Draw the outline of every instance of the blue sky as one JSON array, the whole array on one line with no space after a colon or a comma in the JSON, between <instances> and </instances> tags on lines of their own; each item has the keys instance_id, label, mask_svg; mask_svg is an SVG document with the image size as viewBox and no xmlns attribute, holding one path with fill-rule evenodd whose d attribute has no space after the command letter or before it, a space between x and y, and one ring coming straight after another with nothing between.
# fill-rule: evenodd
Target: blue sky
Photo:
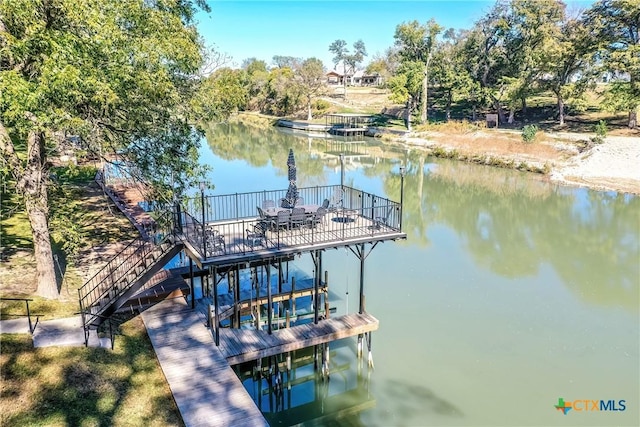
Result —
<instances>
[{"instance_id":1,"label":"blue sky","mask_svg":"<svg viewBox=\"0 0 640 427\"><path fill-rule=\"evenodd\" d=\"M323 1L304 0L288 1L209 1L212 10L209 14L201 13L197 16L199 29L207 44L215 44L218 50L232 56L234 65L239 66L244 59L254 57L264 60L270 65L273 55L293 56L305 58L316 57L322 60L327 68L333 68L332 55L328 50L329 45L337 39L344 39L350 48L359 38L364 41L369 56L365 58L364 65L377 53L381 53L394 42L393 35L397 24L412 20L425 22L432 18L446 28L469 28L491 8L495 0L435 0L391 1L376 0L342 1L337 0ZM594 0L568 0L567 4L588 7Z\"/></svg>"}]
</instances>

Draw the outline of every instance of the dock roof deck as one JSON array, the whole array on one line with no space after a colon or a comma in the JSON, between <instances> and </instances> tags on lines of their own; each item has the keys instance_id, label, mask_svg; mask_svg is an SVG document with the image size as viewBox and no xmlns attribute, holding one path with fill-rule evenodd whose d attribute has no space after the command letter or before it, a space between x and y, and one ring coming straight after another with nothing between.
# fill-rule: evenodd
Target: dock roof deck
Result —
<instances>
[{"instance_id":1,"label":"dock roof deck","mask_svg":"<svg viewBox=\"0 0 640 427\"><path fill-rule=\"evenodd\" d=\"M262 207L264 201L271 200L278 204L280 199L285 198L286 190L266 191L194 198L181 207L181 236L186 249L199 265L213 265L222 266L329 248L335 248L358 244L407 238L401 229L401 207L399 203L346 186L324 186L298 189L305 206L320 206L326 198L330 203L329 211L320 223L314 226L309 224L293 227L271 227L266 231L264 239L256 240L249 238L249 232L262 220L258 215L257 207ZM219 238L213 240L202 237L216 234Z\"/></svg>"}]
</instances>

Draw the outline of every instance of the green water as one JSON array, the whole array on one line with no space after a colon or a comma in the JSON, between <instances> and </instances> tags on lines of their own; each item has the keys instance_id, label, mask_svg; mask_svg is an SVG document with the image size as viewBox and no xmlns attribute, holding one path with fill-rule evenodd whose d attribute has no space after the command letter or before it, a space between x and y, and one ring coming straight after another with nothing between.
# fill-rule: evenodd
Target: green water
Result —
<instances>
[{"instance_id":1,"label":"green water","mask_svg":"<svg viewBox=\"0 0 640 427\"><path fill-rule=\"evenodd\" d=\"M202 148L202 161L212 166L211 181L216 185L215 194L285 188L288 148L295 150L299 187L340 183L339 152L346 152L345 184L399 201L401 188L399 165L406 164L403 229L408 235L407 241L380 243L366 260L365 287L367 311L380 319L380 329L372 335L374 372L363 367L359 378L354 340L333 344L331 382L311 381L298 385L277 409L261 397L261 408L279 425L306 419L294 409L311 401L305 412L309 425L358 425L375 426L444 425L639 425L639 379L640 197L552 185L533 175L434 159L417 149L392 147L370 139L365 144L301 137L275 130L226 125L214 128L207 134L208 145ZM357 311L358 262L353 254L344 249L326 251L323 266L329 270L332 303L338 314ZM559 400L625 400L625 411L571 411L566 415L554 408ZM299 377L313 374L312 365L299 367ZM244 386L257 397L257 384L247 379ZM340 405L340 417L330 415ZM308 420L323 415L327 417L315 422Z\"/></svg>"}]
</instances>

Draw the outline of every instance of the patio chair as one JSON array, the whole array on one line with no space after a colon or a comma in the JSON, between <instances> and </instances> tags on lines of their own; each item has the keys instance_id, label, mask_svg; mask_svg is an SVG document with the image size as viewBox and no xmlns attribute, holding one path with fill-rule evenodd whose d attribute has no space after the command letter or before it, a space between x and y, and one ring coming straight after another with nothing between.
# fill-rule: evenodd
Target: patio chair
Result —
<instances>
[{"instance_id":1,"label":"patio chair","mask_svg":"<svg viewBox=\"0 0 640 427\"><path fill-rule=\"evenodd\" d=\"M330 204L330 203L329 199L324 199L322 204L321 207L325 209L328 209Z\"/></svg>"},{"instance_id":2,"label":"patio chair","mask_svg":"<svg viewBox=\"0 0 640 427\"><path fill-rule=\"evenodd\" d=\"M344 191L340 188L336 188L338 189L335 189L332 195L330 200L330 204L328 209L330 212L334 212L338 210L339 209L343 208L343 203Z\"/></svg>"},{"instance_id":3,"label":"patio chair","mask_svg":"<svg viewBox=\"0 0 640 427\"><path fill-rule=\"evenodd\" d=\"M320 226L324 225L324 218L327 213L327 209L323 207L319 207L317 211L313 213L311 217L307 218L306 224L311 228L314 228L320 225Z\"/></svg>"},{"instance_id":4,"label":"patio chair","mask_svg":"<svg viewBox=\"0 0 640 427\"><path fill-rule=\"evenodd\" d=\"M305 224L306 220L306 214L304 208L293 208L290 217L290 222L291 228L296 228L300 227Z\"/></svg>"},{"instance_id":5,"label":"patio chair","mask_svg":"<svg viewBox=\"0 0 640 427\"><path fill-rule=\"evenodd\" d=\"M380 229L382 225L388 226L389 224L388 223L394 210L394 206L390 207L389 207L387 211L385 216L378 216L374 218L374 224L373 228Z\"/></svg>"},{"instance_id":6,"label":"patio chair","mask_svg":"<svg viewBox=\"0 0 640 427\"><path fill-rule=\"evenodd\" d=\"M215 229L206 229L205 232L207 255L208 256L220 251L224 253L226 250L225 244L224 235L220 234L219 230Z\"/></svg>"},{"instance_id":7,"label":"patio chair","mask_svg":"<svg viewBox=\"0 0 640 427\"><path fill-rule=\"evenodd\" d=\"M266 210L267 209L271 209L275 208L276 205L274 200L264 200L262 203L262 209Z\"/></svg>"},{"instance_id":8,"label":"patio chair","mask_svg":"<svg viewBox=\"0 0 640 427\"><path fill-rule=\"evenodd\" d=\"M277 213L276 224L276 229L280 230L281 229L288 231L290 226L290 219L291 213L288 211L281 211Z\"/></svg>"},{"instance_id":9,"label":"patio chair","mask_svg":"<svg viewBox=\"0 0 640 427\"><path fill-rule=\"evenodd\" d=\"M260 222L265 224L266 229L273 229L273 222L272 217L268 216L261 207L257 207L257 210L260 218Z\"/></svg>"},{"instance_id":10,"label":"patio chair","mask_svg":"<svg viewBox=\"0 0 640 427\"><path fill-rule=\"evenodd\" d=\"M262 246L266 245L266 237L267 223L259 222L253 226L253 230L246 229L246 242L251 248L253 250L255 246L262 245Z\"/></svg>"}]
</instances>

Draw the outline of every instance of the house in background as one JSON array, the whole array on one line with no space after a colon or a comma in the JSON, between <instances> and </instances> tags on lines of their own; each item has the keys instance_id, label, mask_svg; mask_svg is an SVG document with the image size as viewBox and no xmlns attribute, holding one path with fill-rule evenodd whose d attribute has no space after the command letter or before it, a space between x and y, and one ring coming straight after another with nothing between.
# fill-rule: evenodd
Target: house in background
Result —
<instances>
[{"instance_id":1,"label":"house in background","mask_svg":"<svg viewBox=\"0 0 640 427\"><path fill-rule=\"evenodd\" d=\"M338 64L335 69L326 73L327 83L331 85L343 85L345 77L347 81L347 85L352 86L378 86L384 84L384 77L378 73L367 74L364 70L357 70L353 73L349 71L345 72L344 73L342 64Z\"/></svg>"}]
</instances>

